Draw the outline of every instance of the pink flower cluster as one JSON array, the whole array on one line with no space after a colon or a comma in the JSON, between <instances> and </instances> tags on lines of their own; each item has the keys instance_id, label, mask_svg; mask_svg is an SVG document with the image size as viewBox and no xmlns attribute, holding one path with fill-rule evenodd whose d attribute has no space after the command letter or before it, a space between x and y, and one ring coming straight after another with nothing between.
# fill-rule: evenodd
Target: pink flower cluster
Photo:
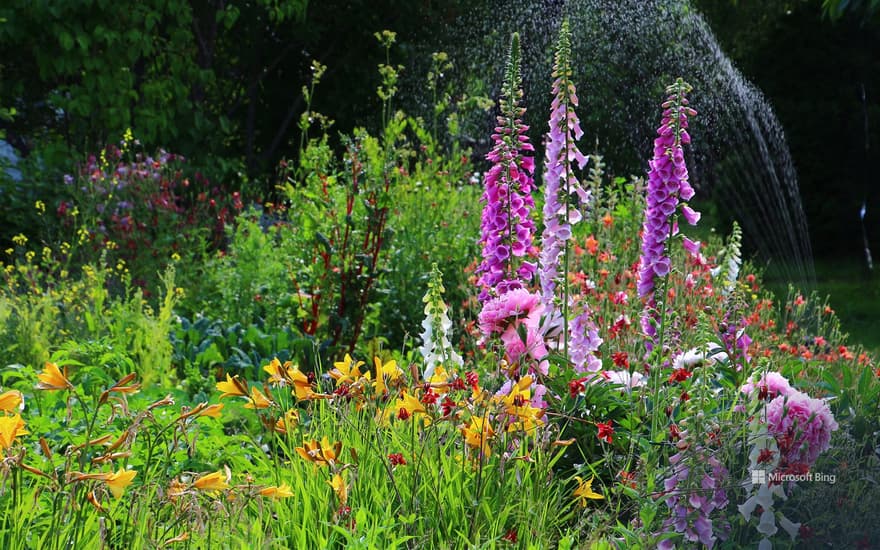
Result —
<instances>
[{"instance_id":1,"label":"pink flower cluster","mask_svg":"<svg viewBox=\"0 0 880 550\"><path fill-rule=\"evenodd\" d=\"M546 358L548 351L540 330L540 321L545 309L540 296L525 289L514 289L485 303L478 319L480 328L485 340L493 334L499 334L511 362L517 362L525 355L535 360L541 373L547 374L548 365ZM526 338L524 342L518 331L521 324L525 330Z\"/></svg>"},{"instance_id":2,"label":"pink flower cluster","mask_svg":"<svg viewBox=\"0 0 880 550\"><path fill-rule=\"evenodd\" d=\"M838 430L838 425L826 402L809 396L792 387L786 378L776 372L767 372L758 381L749 380L740 390L747 395L752 396L757 392L756 397L766 402L763 411L763 418L767 425L768 431L776 440L780 455L780 467L789 468L801 465L808 467L812 466L820 454L830 447L831 432Z\"/></svg>"}]
</instances>

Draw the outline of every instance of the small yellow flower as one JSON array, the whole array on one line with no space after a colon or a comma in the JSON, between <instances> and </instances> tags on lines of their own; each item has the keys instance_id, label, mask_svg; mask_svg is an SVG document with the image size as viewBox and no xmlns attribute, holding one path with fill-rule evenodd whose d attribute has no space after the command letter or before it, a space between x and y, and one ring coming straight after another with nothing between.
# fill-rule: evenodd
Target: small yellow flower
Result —
<instances>
[{"instance_id":1,"label":"small yellow flower","mask_svg":"<svg viewBox=\"0 0 880 550\"><path fill-rule=\"evenodd\" d=\"M216 385L216 389L222 392L220 399L227 397L240 396L247 397L248 392L247 385L239 380L237 374L234 378L227 373L225 382L218 382Z\"/></svg>"},{"instance_id":2,"label":"small yellow flower","mask_svg":"<svg viewBox=\"0 0 880 550\"><path fill-rule=\"evenodd\" d=\"M25 428L25 424L19 414L12 416L0 416L0 449L5 451L11 447L17 437L28 434Z\"/></svg>"},{"instance_id":3,"label":"small yellow flower","mask_svg":"<svg viewBox=\"0 0 880 550\"><path fill-rule=\"evenodd\" d=\"M341 474L338 473L333 476L331 480L327 482L332 488L338 499L341 507L346 504L348 495L348 488L344 478Z\"/></svg>"},{"instance_id":4,"label":"small yellow flower","mask_svg":"<svg viewBox=\"0 0 880 550\"><path fill-rule=\"evenodd\" d=\"M28 243L28 238L23 234L18 234L12 238L13 243L19 246L24 246Z\"/></svg>"},{"instance_id":5,"label":"small yellow flower","mask_svg":"<svg viewBox=\"0 0 880 550\"><path fill-rule=\"evenodd\" d=\"M74 387L67 377L66 372L62 373L58 366L52 362L46 362L43 370L38 376L39 383L37 384L36 389L53 391L60 390L73 389Z\"/></svg>"},{"instance_id":6,"label":"small yellow flower","mask_svg":"<svg viewBox=\"0 0 880 550\"><path fill-rule=\"evenodd\" d=\"M118 472L108 475L105 481L108 488L115 498L120 498L124 492L125 488L131 484L133 479L137 474L136 470L126 470L121 468Z\"/></svg>"},{"instance_id":7,"label":"small yellow flower","mask_svg":"<svg viewBox=\"0 0 880 550\"><path fill-rule=\"evenodd\" d=\"M362 376L359 367L365 364L363 361L359 361L353 365L351 364L354 362L350 355L346 354L343 361L339 362L334 362L334 368L329 371L330 376L336 380L336 387L344 383L352 383L360 377Z\"/></svg>"},{"instance_id":8,"label":"small yellow flower","mask_svg":"<svg viewBox=\"0 0 880 550\"><path fill-rule=\"evenodd\" d=\"M177 252L173 252L171 256L171 260L174 262L178 262L181 261L181 257Z\"/></svg>"},{"instance_id":9,"label":"small yellow flower","mask_svg":"<svg viewBox=\"0 0 880 550\"><path fill-rule=\"evenodd\" d=\"M251 388L250 402L244 405L244 408L255 409L264 409L273 406L275 403L256 387Z\"/></svg>"},{"instance_id":10,"label":"small yellow flower","mask_svg":"<svg viewBox=\"0 0 880 550\"><path fill-rule=\"evenodd\" d=\"M574 490L573 495L581 506L586 508L588 499L604 499L604 496L593 491L592 487L592 483L594 480L594 476L585 482L578 476L574 476L579 486Z\"/></svg>"},{"instance_id":11,"label":"small yellow flower","mask_svg":"<svg viewBox=\"0 0 880 550\"><path fill-rule=\"evenodd\" d=\"M16 390L10 390L0 395L0 410L10 413L23 410L23 396L21 392Z\"/></svg>"},{"instance_id":12,"label":"small yellow flower","mask_svg":"<svg viewBox=\"0 0 880 550\"><path fill-rule=\"evenodd\" d=\"M259 495L275 499L291 497L293 494L290 487L287 483L284 483L280 486L269 486L264 488L259 491Z\"/></svg>"},{"instance_id":13,"label":"small yellow flower","mask_svg":"<svg viewBox=\"0 0 880 550\"><path fill-rule=\"evenodd\" d=\"M475 449L479 449L487 457L491 452L488 442L494 435L495 433L488 420L478 416L473 416L468 426L461 426L460 429L465 441L466 445Z\"/></svg>"},{"instance_id":14,"label":"small yellow flower","mask_svg":"<svg viewBox=\"0 0 880 550\"><path fill-rule=\"evenodd\" d=\"M305 442L303 447L296 447L295 450L303 459L321 466L325 465L334 466L341 451L342 443L337 441L331 445L328 438L324 436L320 444L315 440L309 442Z\"/></svg>"},{"instance_id":15,"label":"small yellow flower","mask_svg":"<svg viewBox=\"0 0 880 550\"><path fill-rule=\"evenodd\" d=\"M194 488L204 491L221 490L230 488L222 470L202 476L193 483Z\"/></svg>"},{"instance_id":16,"label":"small yellow flower","mask_svg":"<svg viewBox=\"0 0 880 550\"><path fill-rule=\"evenodd\" d=\"M45 203L41 200L37 200L35 203L35 208L39 213L41 215L45 213L46 207Z\"/></svg>"}]
</instances>

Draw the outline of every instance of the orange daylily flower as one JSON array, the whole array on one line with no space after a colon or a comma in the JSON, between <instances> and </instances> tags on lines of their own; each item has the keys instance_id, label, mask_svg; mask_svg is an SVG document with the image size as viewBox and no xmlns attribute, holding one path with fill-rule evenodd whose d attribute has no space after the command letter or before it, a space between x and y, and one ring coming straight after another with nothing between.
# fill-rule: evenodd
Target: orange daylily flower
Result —
<instances>
[{"instance_id":1,"label":"orange daylily flower","mask_svg":"<svg viewBox=\"0 0 880 550\"><path fill-rule=\"evenodd\" d=\"M0 394L0 411L11 413L15 412L16 410L21 411L23 408L23 396L21 392L17 390L11 390Z\"/></svg>"},{"instance_id":2,"label":"orange daylily flower","mask_svg":"<svg viewBox=\"0 0 880 550\"><path fill-rule=\"evenodd\" d=\"M331 445L328 438L324 436L320 444L315 440L304 443L304 446L295 448L295 451L304 459L320 466L327 465L331 466L335 465L337 458L340 454L342 445L341 442L336 442Z\"/></svg>"},{"instance_id":3,"label":"orange daylily flower","mask_svg":"<svg viewBox=\"0 0 880 550\"><path fill-rule=\"evenodd\" d=\"M37 376L39 381L35 389L52 391L57 390L66 390L74 388L73 384L68 380L66 373L66 367L64 374L55 363L46 361L42 372Z\"/></svg>"},{"instance_id":4,"label":"orange daylily flower","mask_svg":"<svg viewBox=\"0 0 880 550\"><path fill-rule=\"evenodd\" d=\"M284 483L280 486L269 486L264 488L259 491L259 495L275 499L291 497L293 494L290 487L287 483Z\"/></svg>"},{"instance_id":5,"label":"orange daylily flower","mask_svg":"<svg viewBox=\"0 0 880 550\"><path fill-rule=\"evenodd\" d=\"M239 380L238 376L233 377L226 373L226 382L218 382L216 385L216 389L222 392L220 398L239 396L247 397L248 392L246 383Z\"/></svg>"},{"instance_id":6,"label":"orange daylily flower","mask_svg":"<svg viewBox=\"0 0 880 550\"><path fill-rule=\"evenodd\" d=\"M204 491L221 490L227 489L230 487L227 482L225 475L222 471L218 471L202 476L193 483L194 488Z\"/></svg>"},{"instance_id":7,"label":"orange daylily flower","mask_svg":"<svg viewBox=\"0 0 880 550\"><path fill-rule=\"evenodd\" d=\"M244 405L244 408L255 409L264 409L273 406L275 403L256 387L251 388L250 402Z\"/></svg>"},{"instance_id":8,"label":"orange daylily flower","mask_svg":"<svg viewBox=\"0 0 880 550\"><path fill-rule=\"evenodd\" d=\"M290 430L298 425L299 421L299 412L295 409L290 409L274 423L274 429L277 433L288 434Z\"/></svg>"},{"instance_id":9,"label":"orange daylily flower","mask_svg":"<svg viewBox=\"0 0 880 550\"><path fill-rule=\"evenodd\" d=\"M17 437L28 434L25 428L25 424L20 415L17 414L13 416L0 416L0 449L5 451L11 447Z\"/></svg>"}]
</instances>

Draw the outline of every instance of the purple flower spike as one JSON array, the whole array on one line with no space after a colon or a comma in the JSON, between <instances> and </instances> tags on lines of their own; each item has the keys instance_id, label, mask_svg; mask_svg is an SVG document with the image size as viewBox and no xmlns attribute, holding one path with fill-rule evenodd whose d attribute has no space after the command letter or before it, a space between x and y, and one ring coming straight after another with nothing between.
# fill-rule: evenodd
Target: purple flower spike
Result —
<instances>
[{"instance_id":1,"label":"purple flower spike","mask_svg":"<svg viewBox=\"0 0 880 550\"><path fill-rule=\"evenodd\" d=\"M526 110L518 105L522 97L518 35L513 35L500 105L501 113L497 119L498 124L492 137L495 145L486 157L494 165L487 171L484 181L485 189L481 201L485 203L481 219L482 261L477 269L480 301L485 302L506 292L526 287L536 273L536 265L528 260L535 226L529 215L535 205L531 195L533 187L534 158L525 154L534 151L526 133L529 128L520 120Z\"/></svg>"},{"instance_id":2,"label":"purple flower spike","mask_svg":"<svg viewBox=\"0 0 880 550\"><path fill-rule=\"evenodd\" d=\"M695 193L689 182L682 144L691 141L687 133L688 117L697 114L689 106L685 95L692 88L680 78L675 83L667 88L669 96L662 106L664 110L661 124L657 131L658 135L654 142L653 157L649 164L647 199L643 229L638 290L639 296L644 299L646 307L642 322L643 328L651 326L651 319L656 320L655 280L659 277L665 277L672 267L667 250L667 240L678 232L674 216L681 200L689 200ZM681 212L689 224L696 224L700 215L685 204ZM653 342L656 331L645 328L645 333ZM689 240L686 244L690 250L695 248L694 243Z\"/></svg>"}]
</instances>

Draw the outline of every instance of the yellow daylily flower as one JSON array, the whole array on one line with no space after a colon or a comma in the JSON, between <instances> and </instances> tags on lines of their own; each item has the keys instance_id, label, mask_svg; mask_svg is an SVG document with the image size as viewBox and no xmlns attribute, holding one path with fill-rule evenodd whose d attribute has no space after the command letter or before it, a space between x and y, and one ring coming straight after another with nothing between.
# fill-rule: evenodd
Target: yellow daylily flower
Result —
<instances>
[{"instance_id":1,"label":"yellow daylily flower","mask_svg":"<svg viewBox=\"0 0 880 550\"><path fill-rule=\"evenodd\" d=\"M329 375L336 381L336 387L344 383L352 383L360 377L362 376L359 367L365 364L363 361L358 361L353 365L353 360L349 354L346 354L343 361L339 362L334 362L334 368L329 371Z\"/></svg>"},{"instance_id":2,"label":"yellow daylily flower","mask_svg":"<svg viewBox=\"0 0 880 550\"><path fill-rule=\"evenodd\" d=\"M244 405L244 408L255 409L263 409L268 408L274 405L274 402L256 387L251 388L250 402Z\"/></svg>"},{"instance_id":3,"label":"yellow daylily flower","mask_svg":"<svg viewBox=\"0 0 880 550\"><path fill-rule=\"evenodd\" d=\"M320 444L315 440L304 443L304 446L295 448L295 451L304 459L320 466L327 465L333 466L341 452L342 443L337 441L331 445L328 438L324 436Z\"/></svg>"},{"instance_id":4,"label":"yellow daylily flower","mask_svg":"<svg viewBox=\"0 0 880 550\"><path fill-rule=\"evenodd\" d=\"M216 385L216 389L222 392L220 399L227 397L242 396L247 397L248 392L247 389L247 385L239 380L237 374L234 378L227 373L225 382L218 382Z\"/></svg>"},{"instance_id":5,"label":"yellow daylily flower","mask_svg":"<svg viewBox=\"0 0 880 550\"><path fill-rule=\"evenodd\" d=\"M207 406L197 415L203 417L220 418L223 407L224 409L224 404L220 403L221 404L213 404Z\"/></svg>"},{"instance_id":6,"label":"yellow daylily flower","mask_svg":"<svg viewBox=\"0 0 880 550\"><path fill-rule=\"evenodd\" d=\"M55 363L46 361L42 372L37 377L39 381L35 389L52 391L57 390L65 390L74 388L73 384L69 381L65 373L63 373Z\"/></svg>"},{"instance_id":7,"label":"yellow daylily flower","mask_svg":"<svg viewBox=\"0 0 880 550\"><path fill-rule=\"evenodd\" d=\"M219 490L227 489L230 487L227 482L224 474L222 470L202 476L193 483L194 488L204 491Z\"/></svg>"},{"instance_id":8,"label":"yellow daylily flower","mask_svg":"<svg viewBox=\"0 0 880 550\"><path fill-rule=\"evenodd\" d=\"M290 430L298 425L299 421L299 412L295 409L290 409L274 423L274 429L277 433L288 434Z\"/></svg>"},{"instance_id":9,"label":"yellow daylily flower","mask_svg":"<svg viewBox=\"0 0 880 550\"><path fill-rule=\"evenodd\" d=\"M391 382L396 382L404 372L398 366L395 360L391 360L383 364L379 357L374 357L374 362L376 369L376 379L374 383L375 390L377 395L383 395L387 393L386 376Z\"/></svg>"},{"instance_id":10,"label":"yellow daylily flower","mask_svg":"<svg viewBox=\"0 0 880 550\"><path fill-rule=\"evenodd\" d=\"M115 498L120 498L124 492L125 488L131 484L133 479L137 475L137 471L133 470L126 470L121 468L118 472L108 475L105 481L108 488Z\"/></svg>"},{"instance_id":11,"label":"yellow daylily flower","mask_svg":"<svg viewBox=\"0 0 880 550\"><path fill-rule=\"evenodd\" d=\"M405 390L396 401L393 411L397 416L398 418L405 419L417 414L425 415L427 411L422 402L415 396L410 394Z\"/></svg>"},{"instance_id":12,"label":"yellow daylily flower","mask_svg":"<svg viewBox=\"0 0 880 550\"><path fill-rule=\"evenodd\" d=\"M264 488L259 491L259 495L275 499L291 497L293 494L290 487L287 483L284 483L280 486L269 486Z\"/></svg>"},{"instance_id":13,"label":"yellow daylily flower","mask_svg":"<svg viewBox=\"0 0 880 550\"><path fill-rule=\"evenodd\" d=\"M292 365L287 371L288 376L293 388L292 393L296 398L301 400L310 398L315 395L307 375L299 370L298 365Z\"/></svg>"},{"instance_id":14,"label":"yellow daylily flower","mask_svg":"<svg viewBox=\"0 0 880 550\"><path fill-rule=\"evenodd\" d=\"M437 393L442 395L448 391L450 375L442 365L437 365L433 373L428 382L435 391Z\"/></svg>"},{"instance_id":15,"label":"yellow daylily flower","mask_svg":"<svg viewBox=\"0 0 880 550\"><path fill-rule=\"evenodd\" d=\"M23 396L21 392L17 390L11 390L0 394L0 411L3 411L11 413L15 412L16 410L21 411L23 408Z\"/></svg>"},{"instance_id":16,"label":"yellow daylily flower","mask_svg":"<svg viewBox=\"0 0 880 550\"><path fill-rule=\"evenodd\" d=\"M337 473L327 482L332 488L338 499L341 507L347 503L348 488L344 478L341 474Z\"/></svg>"},{"instance_id":17,"label":"yellow daylily flower","mask_svg":"<svg viewBox=\"0 0 880 550\"><path fill-rule=\"evenodd\" d=\"M0 416L0 449L5 451L11 447L17 437L28 434L25 428L25 424L20 415L17 414L13 416Z\"/></svg>"},{"instance_id":18,"label":"yellow daylily flower","mask_svg":"<svg viewBox=\"0 0 880 550\"><path fill-rule=\"evenodd\" d=\"M480 449L483 454L488 456L491 452L488 442L494 435L495 433L488 420L479 416L473 416L468 426L461 426L460 430L465 440L466 445L475 449Z\"/></svg>"},{"instance_id":19,"label":"yellow daylily flower","mask_svg":"<svg viewBox=\"0 0 880 550\"><path fill-rule=\"evenodd\" d=\"M573 495L581 506L586 508L588 499L604 499L604 496L592 490L592 483L594 480L594 476L585 482L578 476L574 476L579 486L574 490Z\"/></svg>"},{"instance_id":20,"label":"yellow daylily flower","mask_svg":"<svg viewBox=\"0 0 880 550\"><path fill-rule=\"evenodd\" d=\"M268 381L269 384L281 385L287 381L286 370L277 357L276 357L271 360L269 364L263 367L263 370L270 375Z\"/></svg>"}]
</instances>

